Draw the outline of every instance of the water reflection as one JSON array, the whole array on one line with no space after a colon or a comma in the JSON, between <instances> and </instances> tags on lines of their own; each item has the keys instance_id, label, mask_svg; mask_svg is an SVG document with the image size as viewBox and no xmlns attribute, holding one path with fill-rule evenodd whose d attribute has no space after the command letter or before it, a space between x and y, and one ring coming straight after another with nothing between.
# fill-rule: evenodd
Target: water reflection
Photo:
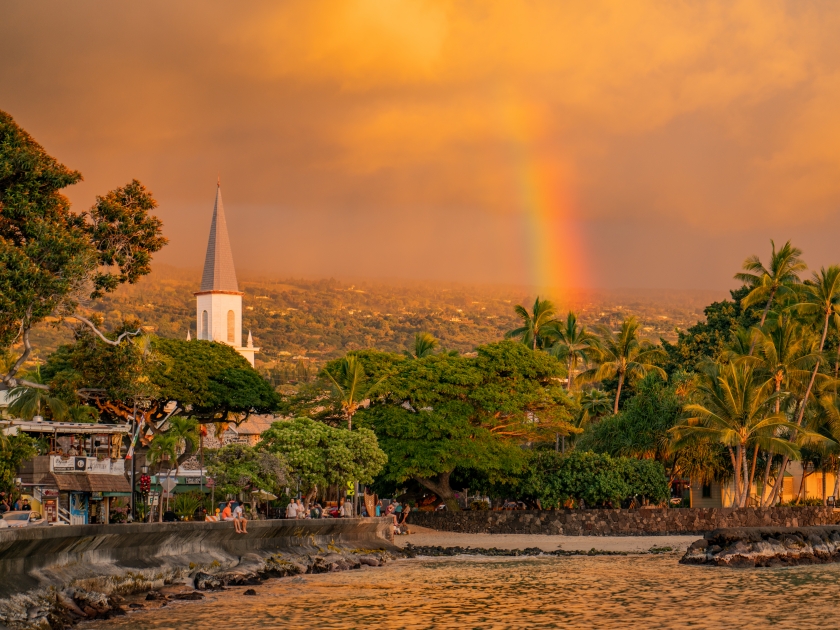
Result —
<instances>
[{"instance_id":1,"label":"water reflection","mask_svg":"<svg viewBox=\"0 0 840 630\"><path fill-rule=\"evenodd\" d=\"M674 555L654 556L497 559L456 558L401 561L383 568L270 581L257 588L258 597L243 596L244 587L210 595L204 602L174 603L159 611L145 611L109 621L85 624L85 629L143 629L240 627L253 628L342 628L381 627L406 629L447 628L745 628L773 626L782 628L839 627L834 618L834 601L840 581L840 565L775 569L741 570L681 566Z\"/></svg>"}]
</instances>

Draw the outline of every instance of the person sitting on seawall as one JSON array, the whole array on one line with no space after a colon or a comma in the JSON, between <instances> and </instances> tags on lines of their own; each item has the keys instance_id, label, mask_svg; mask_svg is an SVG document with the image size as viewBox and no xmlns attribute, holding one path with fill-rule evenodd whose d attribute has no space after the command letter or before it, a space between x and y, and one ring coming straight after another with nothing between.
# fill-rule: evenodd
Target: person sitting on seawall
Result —
<instances>
[{"instance_id":1,"label":"person sitting on seawall","mask_svg":"<svg viewBox=\"0 0 840 630\"><path fill-rule=\"evenodd\" d=\"M247 534L247 527L248 519L245 517L244 504L239 502L233 511L234 525L237 533Z\"/></svg>"},{"instance_id":2,"label":"person sitting on seawall","mask_svg":"<svg viewBox=\"0 0 840 630\"><path fill-rule=\"evenodd\" d=\"M233 521L233 513L232 506L233 500L228 501L221 513L221 521Z\"/></svg>"},{"instance_id":3,"label":"person sitting on seawall","mask_svg":"<svg viewBox=\"0 0 840 630\"><path fill-rule=\"evenodd\" d=\"M323 510L319 503L315 503L310 510L310 518L317 519L322 518Z\"/></svg>"}]
</instances>

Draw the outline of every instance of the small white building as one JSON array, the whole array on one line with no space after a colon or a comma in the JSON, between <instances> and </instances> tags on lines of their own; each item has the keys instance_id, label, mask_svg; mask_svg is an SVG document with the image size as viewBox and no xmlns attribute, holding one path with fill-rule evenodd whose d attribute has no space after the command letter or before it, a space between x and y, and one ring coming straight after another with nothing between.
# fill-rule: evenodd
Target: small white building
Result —
<instances>
[{"instance_id":1,"label":"small white building","mask_svg":"<svg viewBox=\"0 0 840 630\"><path fill-rule=\"evenodd\" d=\"M221 342L232 346L254 366L254 354L260 350L254 347L250 331L246 344L242 343L242 293L239 289L235 271L219 182L216 196L204 266L200 291L195 294L197 301L197 339Z\"/></svg>"}]
</instances>

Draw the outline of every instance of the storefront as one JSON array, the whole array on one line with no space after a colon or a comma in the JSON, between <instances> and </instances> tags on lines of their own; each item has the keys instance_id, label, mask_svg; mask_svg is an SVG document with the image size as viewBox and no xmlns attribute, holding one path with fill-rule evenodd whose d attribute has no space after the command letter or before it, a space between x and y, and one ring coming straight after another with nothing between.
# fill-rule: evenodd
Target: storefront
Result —
<instances>
[{"instance_id":1,"label":"storefront","mask_svg":"<svg viewBox=\"0 0 840 630\"><path fill-rule=\"evenodd\" d=\"M123 497L127 500L131 495L131 488L126 476L125 437L129 429L124 425L115 425L35 421L6 421L10 429L28 434L40 440L48 454L37 456L25 464L20 471L22 489L32 497L34 510L38 511L50 522L60 522L71 524L108 523L113 504Z\"/></svg>"}]
</instances>

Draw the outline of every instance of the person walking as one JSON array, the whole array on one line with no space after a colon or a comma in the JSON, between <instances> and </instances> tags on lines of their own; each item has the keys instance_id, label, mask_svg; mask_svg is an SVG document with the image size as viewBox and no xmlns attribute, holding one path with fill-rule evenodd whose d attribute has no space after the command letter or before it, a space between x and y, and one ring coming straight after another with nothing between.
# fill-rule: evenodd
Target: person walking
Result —
<instances>
[{"instance_id":1,"label":"person walking","mask_svg":"<svg viewBox=\"0 0 840 630\"><path fill-rule=\"evenodd\" d=\"M248 520L245 516L244 505L243 503L239 503L233 512L234 519L234 523L237 533L247 534L247 524Z\"/></svg>"},{"instance_id":2,"label":"person walking","mask_svg":"<svg viewBox=\"0 0 840 630\"><path fill-rule=\"evenodd\" d=\"M297 519L297 505L295 500L291 500L286 509L286 519Z\"/></svg>"},{"instance_id":3,"label":"person walking","mask_svg":"<svg viewBox=\"0 0 840 630\"><path fill-rule=\"evenodd\" d=\"M340 510L340 516L344 518L353 518L353 507L351 502L345 498Z\"/></svg>"}]
</instances>

